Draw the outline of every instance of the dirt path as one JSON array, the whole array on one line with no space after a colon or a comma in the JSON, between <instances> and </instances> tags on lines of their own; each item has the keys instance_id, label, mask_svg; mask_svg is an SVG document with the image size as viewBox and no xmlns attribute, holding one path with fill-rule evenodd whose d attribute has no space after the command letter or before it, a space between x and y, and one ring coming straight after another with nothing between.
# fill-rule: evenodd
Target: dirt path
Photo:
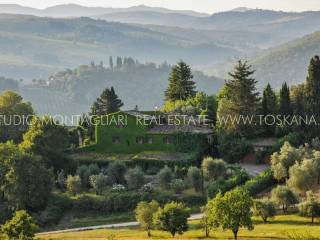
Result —
<instances>
[{"instance_id":1,"label":"dirt path","mask_svg":"<svg viewBox=\"0 0 320 240\"><path fill-rule=\"evenodd\" d=\"M46 232L38 233L37 236L49 235L53 234L64 233L75 232L91 230L113 228L132 227L139 226L139 223L137 222L126 222L124 223L120 223L103 225L93 226L86 227L74 228L69 229L61 230ZM197 214L192 214L188 220L194 220L201 219L202 215L201 213Z\"/></svg>"}]
</instances>

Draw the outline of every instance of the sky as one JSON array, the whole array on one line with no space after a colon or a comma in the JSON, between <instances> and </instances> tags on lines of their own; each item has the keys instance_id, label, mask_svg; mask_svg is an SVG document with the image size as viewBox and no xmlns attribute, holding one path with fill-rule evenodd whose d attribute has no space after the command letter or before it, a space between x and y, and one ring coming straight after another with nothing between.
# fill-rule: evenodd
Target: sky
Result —
<instances>
[{"instance_id":1,"label":"sky","mask_svg":"<svg viewBox=\"0 0 320 240\"><path fill-rule=\"evenodd\" d=\"M163 7L173 9L193 10L195 11L211 13L228 10L239 7L243 7L278 10L289 11L297 11L320 10L320 0L49 0L0 0L0 4L18 4L38 8L43 8L54 5L72 3L88 6L120 7L128 7L142 4L150 6Z\"/></svg>"}]
</instances>

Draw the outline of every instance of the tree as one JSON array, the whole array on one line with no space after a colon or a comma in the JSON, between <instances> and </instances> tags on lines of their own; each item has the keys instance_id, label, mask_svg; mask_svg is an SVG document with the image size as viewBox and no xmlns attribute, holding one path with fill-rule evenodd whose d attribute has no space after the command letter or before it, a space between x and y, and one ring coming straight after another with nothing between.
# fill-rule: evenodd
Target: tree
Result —
<instances>
[{"instance_id":1,"label":"tree","mask_svg":"<svg viewBox=\"0 0 320 240\"><path fill-rule=\"evenodd\" d=\"M295 115L304 116L304 115L306 111L306 107L305 88L305 84L298 84L300 85L292 86L291 91L293 112Z\"/></svg>"},{"instance_id":2,"label":"tree","mask_svg":"<svg viewBox=\"0 0 320 240\"><path fill-rule=\"evenodd\" d=\"M220 130L217 135L218 140L217 147L220 156L223 156L225 161L229 163L237 163L245 156L249 153L253 153L253 147L251 143L239 133L235 132L229 132L222 130Z\"/></svg>"},{"instance_id":3,"label":"tree","mask_svg":"<svg viewBox=\"0 0 320 240\"><path fill-rule=\"evenodd\" d=\"M273 90L270 84L268 83L266 87L263 91L262 104L262 111L264 116L271 114L272 115L276 113L277 109L277 105L275 92Z\"/></svg>"},{"instance_id":4,"label":"tree","mask_svg":"<svg viewBox=\"0 0 320 240\"><path fill-rule=\"evenodd\" d=\"M65 191L66 185L66 178L65 174L63 170L59 171L57 173L57 180L56 182L58 186L61 189L59 190Z\"/></svg>"},{"instance_id":5,"label":"tree","mask_svg":"<svg viewBox=\"0 0 320 240\"><path fill-rule=\"evenodd\" d=\"M271 155L271 167L274 172L274 177L279 181L285 179L289 177L289 168L295 164L295 162L300 160L301 158L301 152L297 149L292 146L291 146L289 142L285 142L282 147L281 146L280 152L276 152Z\"/></svg>"},{"instance_id":6,"label":"tree","mask_svg":"<svg viewBox=\"0 0 320 240\"><path fill-rule=\"evenodd\" d=\"M18 94L14 92L10 91L4 91L0 97L0 142L5 142L9 140L13 140L16 144L17 143L21 142L23 134L28 130L28 124L32 118L34 112L30 103L24 102L22 97Z\"/></svg>"},{"instance_id":7,"label":"tree","mask_svg":"<svg viewBox=\"0 0 320 240\"><path fill-rule=\"evenodd\" d=\"M245 61L239 60L233 72L229 72L230 79L226 81L225 88L224 93L225 91L224 97L219 101L218 112L218 116L220 120L220 124L222 128L236 130L241 133L245 135L253 135L256 129L254 119L250 122L245 121L245 119L253 117L257 115L258 113L260 102L259 94L256 89L256 85L257 81L250 76L255 72L251 70L251 66ZM230 120L230 116L233 119L238 119L239 121L235 122ZM222 118L229 119L227 122L221 121Z\"/></svg>"},{"instance_id":8,"label":"tree","mask_svg":"<svg viewBox=\"0 0 320 240\"><path fill-rule=\"evenodd\" d=\"M15 213L12 219L8 221L2 226L1 227L1 231L4 235L6 240L33 240L35 235L36 228L37 228L32 218L26 211L22 210L15 212Z\"/></svg>"},{"instance_id":9,"label":"tree","mask_svg":"<svg viewBox=\"0 0 320 240\"><path fill-rule=\"evenodd\" d=\"M116 66L117 69L121 69L122 67L122 58L121 57L117 57Z\"/></svg>"},{"instance_id":10,"label":"tree","mask_svg":"<svg viewBox=\"0 0 320 240\"><path fill-rule=\"evenodd\" d=\"M159 184L161 188L165 189L169 189L170 188L170 184L172 180L173 176L172 170L167 166L165 166L165 167L161 169L157 175L157 179Z\"/></svg>"},{"instance_id":11,"label":"tree","mask_svg":"<svg viewBox=\"0 0 320 240\"><path fill-rule=\"evenodd\" d=\"M89 166L83 165L82 165L78 167L76 171L76 175L80 177L81 181L82 188L85 189L89 187L89 177L92 175L88 167Z\"/></svg>"},{"instance_id":12,"label":"tree","mask_svg":"<svg viewBox=\"0 0 320 240\"><path fill-rule=\"evenodd\" d=\"M67 191L72 194L75 195L80 193L82 188L81 187L81 180L79 176L73 176L69 175L67 178L66 184L67 188Z\"/></svg>"},{"instance_id":13,"label":"tree","mask_svg":"<svg viewBox=\"0 0 320 240\"><path fill-rule=\"evenodd\" d=\"M99 116L106 115L111 113L118 112L123 105L123 103L118 97L113 87L111 87L111 89L106 88L102 93L99 98L98 97L91 108L91 115L95 116Z\"/></svg>"},{"instance_id":14,"label":"tree","mask_svg":"<svg viewBox=\"0 0 320 240\"><path fill-rule=\"evenodd\" d=\"M187 177L189 182L195 190L197 192L199 192L202 188L202 177L201 170L196 167L190 167L188 170Z\"/></svg>"},{"instance_id":15,"label":"tree","mask_svg":"<svg viewBox=\"0 0 320 240\"><path fill-rule=\"evenodd\" d=\"M186 100L191 97L194 97L196 93L195 88L195 82L192 81L193 77L191 69L189 65L182 61L180 61L177 65L173 66L169 78L169 85L166 91L165 92L165 96L167 101Z\"/></svg>"},{"instance_id":16,"label":"tree","mask_svg":"<svg viewBox=\"0 0 320 240\"><path fill-rule=\"evenodd\" d=\"M148 237L151 237L151 231L154 225L153 224L153 217L159 208L159 206L158 202L154 201L148 202L142 202L138 203L137 208L136 206L135 213L136 219L143 228L147 231Z\"/></svg>"},{"instance_id":17,"label":"tree","mask_svg":"<svg viewBox=\"0 0 320 240\"><path fill-rule=\"evenodd\" d=\"M308 74L306 80L305 89L305 93L307 108L308 113L315 116L316 118L320 118L320 61L319 56L314 56L310 61L310 63L308 69Z\"/></svg>"},{"instance_id":18,"label":"tree","mask_svg":"<svg viewBox=\"0 0 320 240\"><path fill-rule=\"evenodd\" d=\"M109 59L109 67L113 72L114 65L112 56L110 56Z\"/></svg>"},{"instance_id":19,"label":"tree","mask_svg":"<svg viewBox=\"0 0 320 240\"><path fill-rule=\"evenodd\" d=\"M8 142L4 144L0 144L0 169L1 173L0 182L0 189L3 195L13 209L25 209L33 211L37 211L45 208L53 186L53 181L52 172L45 165L41 157L25 152L11 142Z\"/></svg>"},{"instance_id":20,"label":"tree","mask_svg":"<svg viewBox=\"0 0 320 240\"><path fill-rule=\"evenodd\" d=\"M53 167L55 171L63 169L67 169L71 167L71 161L65 157L65 151L69 146L69 133L66 127L55 121L50 117L34 117L32 121L29 129L23 137L23 141L20 146L25 150L34 154L42 156L46 163L48 167Z\"/></svg>"},{"instance_id":21,"label":"tree","mask_svg":"<svg viewBox=\"0 0 320 240\"><path fill-rule=\"evenodd\" d=\"M171 189L175 192L173 193L180 194L185 188L185 184L183 180L181 179L173 179L170 184Z\"/></svg>"},{"instance_id":22,"label":"tree","mask_svg":"<svg viewBox=\"0 0 320 240\"><path fill-rule=\"evenodd\" d=\"M280 91L279 108L279 114L284 115L282 116L287 116L292 114L291 100L290 97L290 90L286 82L284 83L283 83L281 88Z\"/></svg>"},{"instance_id":23,"label":"tree","mask_svg":"<svg viewBox=\"0 0 320 240\"><path fill-rule=\"evenodd\" d=\"M276 208L273 202L268 199L256 199L258 200L254 200L253 209L253 211L254 215L259 216L261 217L264 223L268 222L268 218L271 218L275 216L276 214Z\"/></svg>"},{"instance_id":24,"label":"tree","mask_svg":"<svg viewBox=\"0 0 320 240\"><path fill-rule=\"evenodd\" d=\"M89 178L90 184L96 192L97 196L98 195L102 194L103 191L108 184L109 182L109 180L107 176L101 173L97 175L91 175Z\"/></svg>"},{"instance_id":25,"label":"tree","mask_svg":"<svg viewBox=\"0 0 320 240\"><path fill-rule=\"evenodd\" d=\"M283 213L286 213L289 206L294 204L298 203L298 199L296 195L286 186L282 186L278 185L277 187L272 190L271 195L271 199L277 204L282 206Z\"/></svg>"},{"instance_id":26,"label":"tree","mask_svg":"<svg viewBox=\"0 0 320 240\"><path fill-rule=\"evenodd\" d=\"M219 177L224 175L226 173L227 167L226 163L221 159L213 159L212 157L208 157L204 159L202 163L202 167L204 174L205 177L209 180L215 179L215 180Z\"/></svg>"},{"instance_id":27,"label":"tree","mask_svg":"<svg viewBox=\"0 0 320 240\"><path fill-rule=\"evenodd\" d=\"M124 184L125 182L125 177L124 177L127 170L127 169L124 163L120 161L115 161L111 163L110 163L107 169L107 176L109 177L112 184Z\"/></svg>"},{"instance_id":28,"label":"tree","mask_svg":"<svg viewBox=\"0 0 320 240\"><path fill-rule=\"evenodd\" d=\"M317 200L316 202L316 197L313 193L312 191L308 191L306 194L307 197L305 202L299 204L299 212L301 216L307 217L311 217L311 223L314 223L314 218L319 217L320 217L320 204Z\"/></svg>"},{"instance_id":29,"label":"tree","mask_svg":"<svg viewBox=\"0 0 320 240\"><path fill-rule=\"evenodd\" d=\"M263 92L262 103L262 113L264 116L265 117L269 115L275 116L275 115L277 111L277 101L276 96L270 84L268 82L268 84L264 90ZM271 125L265 124L265 127L264 125L267 134L269 135L273 135L275 131L275 125Z\"/></svg>"},{"instance_id":30,"label":"tree","mask_svg":"<svg viewBox=\"0 0 320 240\"><path fill-rule=\"evenodd\" d=\"M186 208L184 204L175 202L173 202L166 204L163 208L159 208L157 212L154 215L154 224L158 226L159 226L160 229L171 233L172 236L174 237L176 233L181 234L186 231L188 230L188 219L190 216L190 209Z\"/></svg>"},{"instance_id":31,"label":"tree","mask_svg":"<svg viewBox=\"0 0 320 240\"><path fill-rule=\"evenodd\" d=\"M145 179L143 171L138 167L134 167L136 168L130 169L128 170L125 177L129 188L132 189L137 189L143 186L145 181Z\"/></svg>"},{"instance_id":32,"label":"tree","mask_svg":"<svg viewBox=\"0 0 320 240\"><path fill-rule=\"evenodd\" d=\"M287 182L288 186L295 190L297 192L302 194L309 190L311 190L312 187L316 181L317 176L316 167L312 159L305 159L300 163L298 162L290 168L289 173L289 178Z\"/></svg>"},{"instance_id":33,"label":"tree","mask_svg":"<svg viewBox=\"0 0 320 240\"><path fill-rule=\"evenodd\" d=\"M235 239L237 239L239 228L245 227L249 230L253 230L252 215L251 208L253 204L253 200L252 199L247 191L241 188L237 188L233 190L228 192L224 196L220 193L212 200L209 201L207 205L208 216L208 220L212 227L217 227L221 226L223 230L230 229L233 233Z\"/></svg>"}]
</instances>

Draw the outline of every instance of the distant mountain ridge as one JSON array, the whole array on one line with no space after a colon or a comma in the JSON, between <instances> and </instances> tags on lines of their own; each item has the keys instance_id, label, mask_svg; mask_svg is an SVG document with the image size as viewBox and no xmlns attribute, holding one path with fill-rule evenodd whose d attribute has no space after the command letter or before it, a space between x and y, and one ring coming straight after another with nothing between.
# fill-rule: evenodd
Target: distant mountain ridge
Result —
<instances>
[{"instance_id":1,"label":"distant mountain ridge","mask_svg":"<svg viewBox=\"0 0 320 240\"><path fill-rule=\"evenodd\" d=\"M17 4L0 4L0 13L17 14L33 15L37 16L56 17L88 17L92 16L118 12L126 12L145 11L149 11L163 13L174 13L181 14L189 16L198 17L205 17L210 14L202 13L190 10L173 10L164 8L156 7L150 7L145 5L141 5L125 8L98 7L89 7L83 6L76 4L66 4L58 5L50 7L44 9L40 9L22 6Z\"/></svg>"}]
</instances>

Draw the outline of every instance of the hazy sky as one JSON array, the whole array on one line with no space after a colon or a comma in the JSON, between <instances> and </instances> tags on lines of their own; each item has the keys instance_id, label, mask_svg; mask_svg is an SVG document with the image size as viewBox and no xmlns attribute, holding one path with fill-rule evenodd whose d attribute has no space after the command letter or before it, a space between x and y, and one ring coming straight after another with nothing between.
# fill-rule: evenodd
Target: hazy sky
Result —
<instances>
[{"instance_id":1,"label":"hazy sky","mask_svg":"<svg viewBox=\"0 0 320 240\"><path fill-rule=\"evenodd\" d=\"M125 7L143 4L151 6L159 6L174 9L189 9L197 11L212 13L213 12L228 10L238 7L244 7L270 9L289 11L320 10L320 0L49 0L0 0L0 3L4 3L17 4L39 8L44 8L50 6L59 4L74 3L89 6L121 7Z\"/></svg>"}]
</instances>

